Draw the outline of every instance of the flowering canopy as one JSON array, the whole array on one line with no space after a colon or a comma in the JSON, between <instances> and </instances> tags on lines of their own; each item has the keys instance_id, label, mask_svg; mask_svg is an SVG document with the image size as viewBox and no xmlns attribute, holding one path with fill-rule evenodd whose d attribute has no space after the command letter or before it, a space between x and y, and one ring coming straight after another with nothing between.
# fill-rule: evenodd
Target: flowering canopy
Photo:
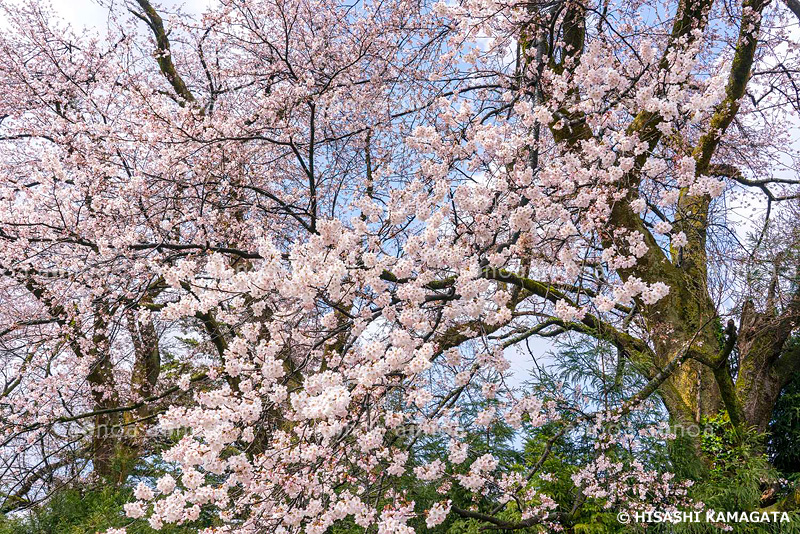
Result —
<instances>
[{"instance_id":1,"label":"flowering canopy","mask_svg":"<svg viewBox=\"0 0 800 534\"><path fill-rule=\"evenodd\" d=\"M796 179L777 167L792 168L791 127L798 111L796 19L781 5L752 0L733 6L708 0L644 3L637 0L451 1L222 0L200 18L170 14L147 0L112 5L107 35L75 34L36 0L4 7L12 29L0 36L0 288L4 388L0 397L5 493L24 499L42 481L42 456L51 473L74 461L96 476L125 480L118 456L156 454L180 467L180 476L139 483L126 512L153 525L193 522L205 508L217 514L224 532L322 532L345 518L383 533L412 531L407 521L421 515L430 529L453 513L510 529L541 523L558 530L562 511L533 482L542 465L512 471L490 452L475 454L465 433L502 419L513 427L537 428L562 418L554 402L510 388L507 350L533 336L576 332L608 341L640 369L647 385L610 409L589 411L563 422L562 433L582 423L599 431L657 393L674 421L726 409L733 423L763 426L763 405L744 395L766 374L731 373L729 363L737 329L721 332L719 318L737 292L721 283L728 255L714 253L715 228L730 228L730 207L753 193L775 204L797 199ZM640 508L684 505L684 486L606 453L620 437L604 436L594 459L574 476L575 484L610 507ZM442 500L426 511L391 488L400 476L436 486ZM778 351L797 322L798 302L780 280L771 295L781 312ZM184 436L155 454L142 439L108 429L146 429L155 423L163 431L186 429ZM408 453L414 442L445 438L449 455L412 464ZM460 413L458 400L466 394L492 400L473 418ZM772 359L767 374L800 367L797 353ZM462 510L451 502L456 490L491 505ZM496 517L508 502L518 507L518 523Z\"/></svg>"}]
</instances>

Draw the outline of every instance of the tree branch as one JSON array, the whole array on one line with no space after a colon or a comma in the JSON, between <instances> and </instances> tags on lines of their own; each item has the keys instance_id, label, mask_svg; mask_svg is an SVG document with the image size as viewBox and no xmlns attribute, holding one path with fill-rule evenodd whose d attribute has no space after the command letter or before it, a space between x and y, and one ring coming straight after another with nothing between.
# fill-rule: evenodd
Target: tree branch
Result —
<instances>
[{"instance_id":1,"label":"tree branch","mask_svg":"<svg viewBox=\"0 0 800 534\"><path fill-rule=\"evenodd\" d=\"M158 54L156 58L162 73L170 83L176 93L187 102L191 103L195 103L196 99L186 85L184 81L177 71L173 62L171 53L170 42L164 27L162 19L158 13L152 6L149 0L136 0L144 13L139 13L132 9L129 11L142 20L149 26L153 33L156 41Z\"/></svg>"}]
</instances>

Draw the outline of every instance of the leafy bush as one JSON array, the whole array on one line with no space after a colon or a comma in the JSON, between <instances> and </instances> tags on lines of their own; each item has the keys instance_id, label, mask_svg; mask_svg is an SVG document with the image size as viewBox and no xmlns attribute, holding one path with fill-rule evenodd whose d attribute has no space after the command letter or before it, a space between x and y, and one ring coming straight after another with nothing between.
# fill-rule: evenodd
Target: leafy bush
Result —
<instances>
[{"instance_id":1,"label":"leafy bush","mask_svg":"<svg viewBox=\"0 0 800 534\"><path fill-rule=\"evenodd\" d=\"M198 527L212 526L208 520L201 520L190 526L166 526L159 531L155 531L142 521L133 521L125 517L123 505L133 499L130 488L117 489L109 488L98 489L92 488L69 487L61 490L53 495L45 505L31 510L25 514L17 517L0 517L0 534L94 534L112 528L126 527L128 534L181 534L197 533Z\"/></svg>"}]
</instances>

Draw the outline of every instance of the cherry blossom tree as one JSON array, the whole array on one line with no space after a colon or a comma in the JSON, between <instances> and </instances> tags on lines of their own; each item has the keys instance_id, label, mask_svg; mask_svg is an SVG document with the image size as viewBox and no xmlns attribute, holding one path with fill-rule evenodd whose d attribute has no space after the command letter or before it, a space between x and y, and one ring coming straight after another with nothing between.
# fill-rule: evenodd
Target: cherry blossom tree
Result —
<instances>
[{"instance_id":1,"label":"cherry blossom tree","mask_svg":"<svg viewBox=\"0 0 800 534\"><path fill-rule=\"evenodd\" d=\"M421 517L429 529L456 515L496 528L563 527L566 514L537 483L553 442L545 443L541 459L521 472L471 448L464 436L495 421L530 429L556 424L559 436L586 427L597 434L597 452L573 478L583 495L629 510L690 506L686 485L612 453L628 437L612 432L615 424L646 405L662 405L672 425L690 425L724 411L734 428L765 430L782 389L800 367L800 345L792 340L800 320L797 123L799 107L798 3L616 0L446 1L222 0L199 18L162 9L148 0L113 1L106 34L78 34L58 20L44 2L3 3L10 29L0 36L0 336L4 381L0 395L3 510L16 510L44 497L55 476L125 484L137 460L154 456L179 468L180 476L138 482L127 516L151 525L190 524L207 508L225 525L213 532L322 532L345 519L376 532L413 532L408 521ZM617 350L617 365L635 368L643 385L607 405L564 406L510 386L507 353L534 337L575 335L599 339ZM397 487L400 476L436 487L441 501L423 510ZM412 463L413 445L432 439L448 442L448 455ZM466 394L492 400L473 418L460 410ZM472 495L468 508L453 503L455 493ZM751 205L758 209L757 225L740 212Z\"/></svg>"}]
</instances>

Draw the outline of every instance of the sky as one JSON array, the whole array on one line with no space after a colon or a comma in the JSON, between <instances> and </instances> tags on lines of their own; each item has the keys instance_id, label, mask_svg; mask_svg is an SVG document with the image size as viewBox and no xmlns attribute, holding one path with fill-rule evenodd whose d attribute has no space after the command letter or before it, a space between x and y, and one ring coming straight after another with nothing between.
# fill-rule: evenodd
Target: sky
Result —
<instances>
[{"instance_id":1,"label":"sky","mask_svg":"<svg viewBox=\"0 0 800 534\"><path fill-rule=\"evenodd\" d=\"M51 0L52 5L59 14L76 29L86 27L102 30L106 24L108 9L95 0ZM156 3L168 9L183 7L183 11L188 13L199 14L207 7L212 4L212 0L160 0ZM119 6L125 0L110 0ZM106 0L105 5L110 1Z\"/></svg>"}]
</instances>

